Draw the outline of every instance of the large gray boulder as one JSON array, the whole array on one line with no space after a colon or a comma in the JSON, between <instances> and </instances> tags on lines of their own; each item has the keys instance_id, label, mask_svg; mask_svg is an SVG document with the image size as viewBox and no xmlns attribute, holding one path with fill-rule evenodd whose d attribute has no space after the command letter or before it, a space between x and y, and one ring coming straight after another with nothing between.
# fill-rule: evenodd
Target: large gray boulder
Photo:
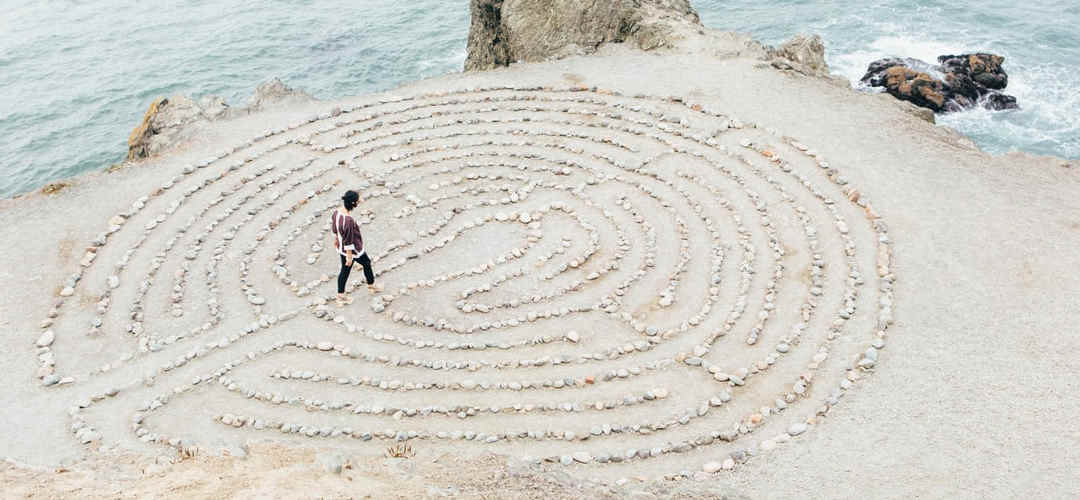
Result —
<instances>
[{"instance_id":1,"label":"large gray boulder","mask_svg":"<svg viewBox=\"0 0 1080 500\"><path fill-rule=\"evenodd\" d=\"M687 0L613 0L591 1L569 0L471 0L472 21L467 46L466 71L490 69L520 61L539 61L595 52L604 43L631 43L644 51L673 45L689 31L697 32L703 28L696 12Z\"/></svg>"}]
</instances>

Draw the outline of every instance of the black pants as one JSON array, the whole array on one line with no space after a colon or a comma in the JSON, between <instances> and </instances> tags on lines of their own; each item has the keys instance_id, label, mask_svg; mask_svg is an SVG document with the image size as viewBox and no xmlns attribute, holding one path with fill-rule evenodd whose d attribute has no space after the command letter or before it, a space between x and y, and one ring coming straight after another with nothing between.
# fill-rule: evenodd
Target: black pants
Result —
<instances>
[{"instance_id":1,"label":"black pants","mask_svg":"<svg viewBox=\"0 0 1080 500\"><path fill-rule=\"evenodd\" d=\"M338 293L344 293L346 284L352 267L346 265L346 257L340 254L341 264L341 269L337 280L338 286ZM368 285L374 284L375 279L370 260L368 256L364 253L354 259L362 265L365 278Z\"/></svg>"}]
</instances>

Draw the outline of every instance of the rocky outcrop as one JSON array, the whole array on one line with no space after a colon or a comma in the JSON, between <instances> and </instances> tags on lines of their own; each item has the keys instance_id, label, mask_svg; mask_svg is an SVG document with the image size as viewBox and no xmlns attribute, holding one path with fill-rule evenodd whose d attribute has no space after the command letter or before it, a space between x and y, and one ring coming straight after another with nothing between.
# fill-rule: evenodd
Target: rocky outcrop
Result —
<instances>
[{"instance_id":1,"label":"rocky outcrop","mask_svg":"<svg viewBox=\"0 0 1080 500\"><path fill-rule=\"evenodd\" d=\"M308 93L287 86L279 79L275 78L259 85L246 108L232 108L220 96L207 96L197 100L181 95L159 98L150 104L142 120L129 136L127 161L136 160L149 157L189 137L196 124L245 114L263 109L274 104L299 102L314 100Z\"/></svg>"},{"instance_id":2,"label":"rocky outcrop","mask_svg":"<svg viewBox=\"0 0 1080 500\"><path fill-rule=\"evenodd\" d=\"M246 112L252 112L261 110L268 106L291 103L309 102L315 99L312 96L303 90L286 86L278 77L257 86L255 92L249 101L247 108L239 111Z\"/></svg>"},{"instance_id":3,"label":"rocky outcrop","mask_svg":"<svg viewBox=\"0 0 1080 500\"><path fill-rule=\"evenodd\" d=\"M126 159L131 160L150 156L150 144L152 137L158 133L160 129L155 130L154 125L154 120L158 115L169 103L168 98L159 98L150 104L140 124L133 130L129 136L128 143L129 150Z\"/></svg>"},{"instance_id":4,"label":"rocky outcrop","mask_svg":"<svg viewBox=\"0 0 1080 500\"><path fill-rule=\"evenodd\" d=\"M872 87L883 87L887 92L895 97L938 112L949 112L967 109L980 105L988 109L997 110L1018 108L1015 97L999 92L1007 86L1008 78L1000 64L1005 60L1002 56L984 53L957 55L943 55L938 58L939 65L932 65L916 59L906 58L886 58L871 62L860 82Z\"/></svg>"},{"instance_id":5,"label":"rocky outcrop","mask_svg":"<svg viewBox=\"0 0 1080 500\"><path fill-rule=\"evenodd\" d=\"M784 70L790 70L809 75L826 75L830 72L824 56L825 50L824 43L819 35L810 35L800 34L777 47L769 47L766 52L772 66Z\"/></svg>"},{"instance_id":6,"label":"rocky outcrop","mask_svg":"<svg viewBox=\"0 0 1080 500\"><path fill-rule=\"evenodd\" d=\"M522 61L539 61L595 52L604 43L630 43L645 51L675 44L687 30L702 30L700 19L688 0L608 0L596 2L584 2L577 0L471 0L472 21L467 46L466 71L483 70Z\"/></svg>"},{"instance_id":7,"label":"rocky outcrop","mask_svg":"<svg viewBox=\"0 0 1080 500\"><path fill-rule=\"evenodd\" d=\"M165 98L160 98L151 103L141 122L129 135L127 160L135 160L151 156L180 140L186 127L196 122L217 119L228 113L229 108L222 98L214 96L205 97L197 101L182 95L176 95Z\"/></svg>"}]
</instances>

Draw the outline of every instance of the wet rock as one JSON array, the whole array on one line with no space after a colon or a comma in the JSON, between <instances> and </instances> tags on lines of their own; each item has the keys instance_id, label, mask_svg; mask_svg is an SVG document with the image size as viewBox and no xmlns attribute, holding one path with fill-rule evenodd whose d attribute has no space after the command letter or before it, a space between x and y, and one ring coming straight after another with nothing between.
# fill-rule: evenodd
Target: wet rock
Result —
<instances>
[{"instance_id":1,"label":"wet rock","mask_svg":"<svg viewBox=\"0 0 1080 500\"><path fill-rule=\"evenodd\" d=\"M991 93L986 95L983 101L983 106L988 109L995 110L1018 109L1019 107L1015 97L999 93Z\"/></svg>"},{"instance_id":2,"label":"wet rock","mask_svg":"<svg viewBox=\"0 0 1080 500\"><path fill-rule=\"evenodd\" d=\"M994 54L978 53L977 54L945 55L938 57L938 65L933 65L913 58L888 58L872 61L860 82L871 87L881 87L894 97L937 112L953 112L980 106L993 110L1013 109L1018 107L1015 97L1001 93L1009 80L1001 65L1005 58Z\"/></svg>"},{"instance_id":3,"label":"wet rock","mask_svg":"<svg viewBox=\"0 0 1080 500\"><path fill-rule=\"evenodd\" d=\"M1003 56L985 53L978 53L974 54L954 55L943 55L938 57L938 61L946 74L961 75L969 76L975 83L989 89L998 90L1004 90L1008 83L1008 77L1001 65L1004 60Z\"/></svg>"},{"instance_id":4,"label":"wet rock","mask_svg":"<svg viewBox=\"0 0 1080 500\"><path fill-rule=\"evenodd\" d=\"M936 112L945 110L946 92L944 82L927 73L913 69L905 64L905 60L897 59L885 59L872 62L861 82L873 87L884 87L887 92L895 97L932 110Z\"/></svg>"}]
</instances>

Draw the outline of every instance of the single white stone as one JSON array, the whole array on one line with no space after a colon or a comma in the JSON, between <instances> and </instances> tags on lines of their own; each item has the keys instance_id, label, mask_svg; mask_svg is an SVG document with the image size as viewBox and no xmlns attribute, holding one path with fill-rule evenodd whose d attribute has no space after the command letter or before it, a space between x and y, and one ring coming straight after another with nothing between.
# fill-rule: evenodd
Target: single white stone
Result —
<instances>
[{"instance_id":1,"label":"single white stone","mask_svg":"<svg viewBox=\"0 0 1080 500\"><path fill-rule=\"evenodd\" d=\"M570 331L566 333L566 339L571 342L575 343L579 342L580 339L580 335L575 331Z\"/></svg>"},{"instance_id":2,"label":"single white stone","mask_svg":"<svg viewBox=\"0 0 1080 500\"><path fill-rule=\"evenodd\" d=\"M37 347L45 347L49 346L53 343L55 339L55 335L53 330L47 330L40 336L36 343Z\"/></svg>"}]
</instances>

